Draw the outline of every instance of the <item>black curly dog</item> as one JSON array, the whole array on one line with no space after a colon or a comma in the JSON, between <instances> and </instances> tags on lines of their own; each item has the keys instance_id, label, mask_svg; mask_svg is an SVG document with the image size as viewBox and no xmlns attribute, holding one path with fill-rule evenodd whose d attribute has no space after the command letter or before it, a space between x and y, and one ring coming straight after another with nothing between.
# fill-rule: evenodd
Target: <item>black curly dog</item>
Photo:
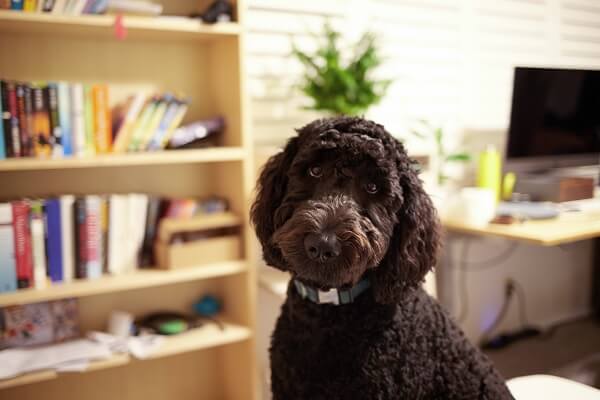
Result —
<instances>
[{"instance_id":1,"label":"black curly dog","mask_svg":"<svg viewBox=\"0 0 600 400\"><path fill-rule=\"evenodd\" d=\"M402 145L380 125L360 118L338 117L315 121L301 129L287 144L284 151L272 157L265 166L258 182L257 195L251 214L266 262L271 266L291 272L293 279L275 329L271 344L272 391L275 400L397 399L512 399L503 379L485 356L472 346L442 308L420 288L425 275L434 266L440 238L436 213Z\"/></svg>"}]
</instances>

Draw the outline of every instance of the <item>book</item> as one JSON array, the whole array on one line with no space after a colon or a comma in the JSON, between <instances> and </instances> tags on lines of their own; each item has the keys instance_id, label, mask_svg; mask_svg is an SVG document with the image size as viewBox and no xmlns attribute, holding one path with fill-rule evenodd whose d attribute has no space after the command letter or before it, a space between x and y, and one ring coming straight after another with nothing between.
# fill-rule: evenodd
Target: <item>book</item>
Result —
<instances>
[{"instance_id":1,"label":"book","mask_svg":"<svg viewBox=\"0 0 600 400\"><path fill-rule=\"evenodd\" d=\"M156 237L157 228L158 222L161 216L161 206L163 203L161 199L153 196L148 199L147 213L146 216L144 237L142 247L139 266L142 268L151 266L155 264L154 253L154 244Z\"/></svg>"},{"instance_id":2,"label":"book","mask_svg":"<svg viewBox=\"0 0 600 400\"><path fill-rule=\"evenodd\" d=\"M96 141L94 135L94 123L93 100L92 87L89 85L84 85L84 114L85 136L85 155L96 155Z\"/></svg>"},{"instance_id":3,"label":"book","mask_svg":"<svg viewBox=\"0 0 600 400\"><path fill-rule=\"evenodd\" d=\"M49 278L53 282L63 282L63 262L62 253L63 249L62 242L62 225L61 206L60 199L56 198L51 198L44 201L45 211L45 224L47 256L47 269Z\"/></svg>"},{"instance_id":4,"label":"book","mask_svg":"<svg viewBox=\"0 0 600 400\"><path fill-rule=\"evenodd\" d=\"M101 249L102 273L108 273L108 238L109 220L108 199L105 195L100 198L100 220L101 242L102 246Z\"/></svg>"},{"instance_id":5,"label":"book","mask_svg":"<svg viewBox=\"0 0 600 400\"><path fill-rule=\"evenodd\" d=\"M84 92L82 84L77 83L71 85L71 121L73 154L77 156L81 156L85 155L86 147L85 119L84 116Z\"/></svg>"},{"instance_id":6,"label":"book","mask_svg":"<svg viewBox=\"0 0 600 400\"><path fill-rule=\"evenodd\" d=\"M82 14L91 14L91 11L93 6L95 2L95 0L86 0L85 5L82 11Z\"/></svg>"},{"instance_id":7,"label":"book","mask_svg":"<svg viewBox=\"0 0 600 400\"><path fill-rule=\"evenodd\" d=\"M71 14L76 15L81 15L86 4L86 0L74 0L73 3L71 10Z\"/></svg>"},{"instance_id":8,"label":"book","mask_svg":"<svg viewBox=\"0 0 600 400\"><path fill-rule=\"evenodd\" d=\"M24 127L27 131L27 135L21 135L22 140L21 144L22 148L21 151L24 156L34 156L33 137L34 126L33 111L33 104L32 91L30 85L23 85L24 95L24 114L25 122Z\"/></svg>"},{"instance_id":9,"label":"book","mask_svg":"<svg viewBox=\"0 0 600 400\"><path fill-rule=\"evenodd\" d=\"M80 337L81 333L79 322L79 312L78 299L70 298L50 302L50 305L53 322L53 342L63 342L63 341Z\"/></svg>"},{"instance_id":10,"label":"book","mask_svg":"<svg viewBox=\"0 0 600 400\"><path fill-rule=\"evenodd\" d=\"M42 289L46 287L48 282L47 275L45 236L44 216L43 207L43 201L39 200L30 200L31 216L30 226L31 232L31 242L33 258L33 277L34 287L37 289Z\"/></svg>"},{"instance_id":11,"label":"book","mask_svg":"<svg viewBox=\"0 0 600 400\"><path fill-rule=\"evenodd\" d=\"M33 141L34 155L40 157L47 157L51 156L52 152L53 139L51 134L50 125L50 121L48 105L44 91L46 85L41 82L36 82L31 85L32 89L33 107L33 131L32 135Z\"/></svg>"},{"instance_id":12,"label":"book","mask_svg":"<svg viewBox=\"0 0 600 400\"><path fill-rule=\"evenodd\" d=\"M97 153L106 153L110 151L112 139L110 116L110 111L108 101L108 85L92 85L93 109L94 136Z\"/></svg>"},{"instance_id":13,"label":"book","mask_svg":"<svg viewBox=\"0 0 600 400\"><path fill-rule=\"evenodd\" d=\"M169 104L167 109L156 130L153 134L152 137L145 148L147 150L157 150L161 149L162 138L163 138L170 126L173 120L177 115L179 110L180 104L177 100L172 100Z\"/></svg>"},{"instance_id":14,"label":"book","mask_svg":"<svg viewBox=\"0 0 600 400\"><path fill-rule=\"evenodd\" d=\"M11 7L11 0L0 0L0 9L10 9Z\"/></svg>"},{"instance_id":15,"label":"book","mask_svg":"<svg viewBox=\"0 0 600 400\"><path fill-rule=\"evenodd\" d=\"M109 216L108 221L109 225L108 234L108 249L107 256L108 272L113 275L119 275L124 273L129 269L125 255L127 246L129 239L128 223L129 219L129 204L128 195L114 194L109 196L108 201L108 208Z\"/></svg>"},{"instance_id":16,"label":"book","mask_svg":"<svg viewBox=\"0 0 600 400\"><path fill-rule=\"evenodd\" d=\"M128 194L129 209L128 217L129 215L128 226L129 238L127 251L125 256L127 261L127 272L133 271L138 267L140 262L145 231L145 226L148 202L148 196L144 194Z\"/></svg>"},{"instance_id":17,"label":"book","mask_svg":"<svg viewBox=\"0 0 600 400\"><path fill-rule=\"evenodd\" d=\"M8 108L10 112L10 133L12 149L12 153L13 157L21 157L21 141L19 129L19 122L17 108L17 102L16 85L14 82L8 81L7 84L8 104Z\"/></svg>"},{"instance_id":18,"label":"book","mask_svg":"<svg viewBox=\"0 0 600 400\"><path fill-rule=\"evenodd\" d=\"M63 156L73 156L73 141L71 125L71 115L70 92L69 85L64 82L60 82L57 84L58 96L58 108L59 124L61 128L63 152Z\"/></svg>"},{"instance_id":19,"label":"book","mask_svg":"<svg viewBox=\"0 0 600 400\"><path fill-rule=\"evenodd\" d=\"M87 278L87 261L88 257L87 252L88 247L87 242L86 213L86 205L85 198L76 198L74 204L73 213L74 211L76 245L75 246L75 277L78 279L83 279Z\"/></svg>"},{"instance_id":20,"label":"book","mask_svg":"<svg viewBox=\"0 0 600 400\"><path fill-rule=\"evenodd\" d=\"M101 198L95 195L85 196L86 219L85 224L87 244L87 248L86 252L87 256L86 265L86 277L89 279L95 279L102 276L102 267L103 261L102 252L103 246L102 242L101 219Z\"/></svg>"},{"instance_id":21,"label":"book","mask_svg":"<svg viewBox=\"0 0 600 400\"><path fill-rule=\"evenodd\" d=\"M11 306L0 309L3 315L5 333L0 343L1 347L14 347L29 346L45 344L52 342L54 329L50 306L46 301L42 303L28 304Z\"/></svg>"},{"instance_id":22,"label":"book","mask_svg":"<svg viewBox=\"0 0 600 400\"><path fill-rule=\"evenodd\" d=\"M24 7L23 0L11 0L11 9L14 10L23 10L23 5Z\"/></svg>"},{"instance_id":23,"label":"book","mask_svg":"<svg viewBox=\"0 0 600 400\"><path fill-rule=\"evenodd\" d=\"M108 0L95 0L95 1L92 7L91 12L93 14L103 14L106 12L108 5Z\"/></svg>"},{"instance_id":24,"label":"book","mask_svg":"<svg viewBox=\"0 0 600 400\"><path fill-rule=\"evenodd\" d=\"M19 289L31 287L33 280L33 266L32 251L31 234L29 222L30 215L30 207L26 200L11 202L14 239L14 248L17 271L17 284Z\"/></svg>"},{"instance_id":25,"label":"book","mask_svg":"<svg viewBox=\"0 0 600 400\"><path fill-rule=\"evenodd\" d=\"M27 115L26 98L26 92L27 86L22 84L17 84L16 87L17 113L18 117L20 141L20 151L22 156L31 156L31 144L29 119ZM28 102L32 102L30 98Z\"/></svg>"},{"instance_id":26,"label":"book","mask_svg":"<svg viewBox=\"0 0 600 400\"><path fill-rule=\"evenodd\" d=\"M156 108L143 132L142 133L137 143L133 143L133 151L138 151L145 150L157 129L163 118L167 110L169 103L172 99L172 96L168 95L159 100Z\"/></svg>"},{"instance_id":27,"label":"book","mask_svg":"<svg viewBox=\"0 0 600 400\"><path fill-rule=\"evenodd\" d=\"M139 143L144 134L148 128L152 117L156 110L159 103L159 98L154 97L148 101L144 107L132 130L131 138L127 146L127 151L134 151L136 147L137 143Z\"/></svg>"},{"instance_id":28,"label":"book","mask_svg":"<svg viewBox=\"0 0 600 400\"><path fill-rule=\"evenodd\" d=\"M55 0L37 0L39 1L43 1L43 6L42 11L45 12L51 12L55 4Z\"/></svg>"},{"instance_id":29,"label":"book","mask_svg":"<svg viewBox=\"0 0 600 400\"><path fill-rule=\"evenodd\" d=\"M12 223L12 211L10 203L0 203L0 293L13 291L17 290L16 260L15 258L14 237Z\"/></svg>"},{"instance_id":30,"label":"book","mask_svg":"<svg viewBox=\"0 0 600 400\"><path fill-rule=\"evenodd\" d=\"M156 4L149 1L139 0L108 0L107 10L110 12L118 14L128 13L126 14L146 15L153 16L162 14L163 8L162 4Z\"/></svg>"},{"instance_id":31,"label":"book","mask_svg":"<svg viewBox=\"0 0 600 400\"><path fill-rule=\"evenodd\" d=\"M53 145L52 152L53 157L63 157L62 134L62 129L60 125L58 102L58 89L57 84L50 82L45 89L45 94L46 94L49 113L50 127L51 136Z\"/></svg>"},{"instance_id":32,"label":"book","mask_svg":"<svg viewBox=\"0 0 600 400\"><path fill-rule=\"evenodd\" d=\"M68 0L55 0L54 5L51 12L53 14L64 14L65 12L65 8L67 1Z\"/></svg>"},{"instance_id":33,"label":"book","mask_svg":"<svg viewBox=\"0 0 600 400\"><path fill-rule=\"evenodd\" d=\"M160 143L160 149L164 149L168 144L177 128L181 123L188 109L188 105L186 101L179 104L177 112L163 136Z\"/></svg>"},{"instance_id":34,"label":"book","mask_svg":"<svg viewBox=\"0 0 600 400\"><path fill-rule=\"evenodd\" d=\"M126 151L131 137L133 128L144 105L147 97L144 93L140 92L132 99L126 113L120 126L116 132L113 148L113 152L122 152Z\"/></svg>"},{"instance_id":35,"label":"book","mask_svg":"<svg viewBox=\"0 0 600 400\"><path fill-rule=\"evenodd\" d=\"M24 0L24 5L23 10L26 12L35 12L37 4L36 5L36 0Z\"/></svg>"},{"instance_id":36,"label":"book","mask_svg":"<svg viewBox=\"0 0 600 400\"><path fill-rule=\"evenodd\" d=\"M7 158L6 146L5 142L4 129L4 114L2 106L3 106L1 97L2 85L0 81L0 160Z\"/></svg>"},{"instance_id":37,"label":"book","mask_svg":"<svg viewBox=\"0 0 600 400\"><path fill-rule=\"evenodd\" d=\"M71 195L62 195L60 199L61 231L63 282L71 282L75 276L75 241L76 237L74 231L74 206L75 198Z\"/></svg>"},{"instance_id":38,"label":"book","mask_svg":"<svg viewBox=\"0 0 600 400\"><path fill-rule=\"evenodd\" d=\"M6 157L13 157L12 136L11 117L10 110L8 102L8 90L6 81L0 81L0 102L2 110L2 118L3 134L5 153Z\"/></svg>"}]
</instances>

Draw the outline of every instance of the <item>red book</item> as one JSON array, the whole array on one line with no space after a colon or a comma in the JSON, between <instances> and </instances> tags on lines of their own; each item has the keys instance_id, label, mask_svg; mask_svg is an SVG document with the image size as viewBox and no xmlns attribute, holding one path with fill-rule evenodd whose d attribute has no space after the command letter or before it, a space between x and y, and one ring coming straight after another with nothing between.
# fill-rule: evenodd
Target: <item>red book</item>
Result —
<instances>
[{"instance_id":1,"label":"red book","mask_svg":"<svg viewBox=\"0 0 600 400\"><path fill-rule=\"evenodd\" d=\"M12 207L13 221L15 256L16 263L18 288L30 288L33 281L33 265L32 254L31 233L29 223L29 215L30 209L29 204L25 201L16 201L11 203Z\"/></svg>"}]
</instances>

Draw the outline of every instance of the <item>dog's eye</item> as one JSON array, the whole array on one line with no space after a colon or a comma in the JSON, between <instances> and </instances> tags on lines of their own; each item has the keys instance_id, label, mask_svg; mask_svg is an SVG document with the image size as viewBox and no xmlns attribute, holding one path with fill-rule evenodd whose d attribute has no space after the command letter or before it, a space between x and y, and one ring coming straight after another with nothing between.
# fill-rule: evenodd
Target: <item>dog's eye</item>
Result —
<instances>
[{"instance_id":1,"label":"dog's eye","mask_svg":"<svg viewBox=\"0 0 600 400\"><path fill-rule=\"evenodd\" d=\"M374 194L378 192L378 188L376 184L371 182L365 185L365 190L370 194Z\"/></svg>"},{"instance_id":2,"label":"dog's eye","mask_svg":"<svg viewBox=\"0 0 600 400\"><path fill-rule=\"evenodd\" d=\"M311 166L308 171L310 176L314 177L315 178L319 178L322 176L323 172L322 168L319 166Z\"/></svg>"}]
</instances>

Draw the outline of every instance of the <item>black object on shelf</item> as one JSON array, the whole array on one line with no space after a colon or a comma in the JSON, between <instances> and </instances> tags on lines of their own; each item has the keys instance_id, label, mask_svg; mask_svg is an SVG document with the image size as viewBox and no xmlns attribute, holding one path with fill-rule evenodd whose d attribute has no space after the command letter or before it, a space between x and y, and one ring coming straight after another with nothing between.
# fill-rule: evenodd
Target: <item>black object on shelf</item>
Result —
<instances>
[{"instance_id":1,"label":"black object on shelf","mask_svg":"<svg viewBox=\"0 0 600 400\"><path fill-rule=\"evenodd\" d=\"M178 149L182 148L186 149L204 147L214 145L216 145L216 138L225 128L225 119L222 117L216 117L205 120L197 121L177 129L173 134L167 146L170 149Z\"/></svg>"},{"instance_id":2,"label":"black object on shelf","mask_svg":"<svg viewBox=\"0 0 600 400\"><path fill-rule=\"evenodd\" d=\"M216 0L202 13L196 13L189 16L192 18L198 18L202 19L206 23L213 24L219 22L229 22L233 20L233 7L230 1L226 0Z\"/></svg>"}]
</instances>

